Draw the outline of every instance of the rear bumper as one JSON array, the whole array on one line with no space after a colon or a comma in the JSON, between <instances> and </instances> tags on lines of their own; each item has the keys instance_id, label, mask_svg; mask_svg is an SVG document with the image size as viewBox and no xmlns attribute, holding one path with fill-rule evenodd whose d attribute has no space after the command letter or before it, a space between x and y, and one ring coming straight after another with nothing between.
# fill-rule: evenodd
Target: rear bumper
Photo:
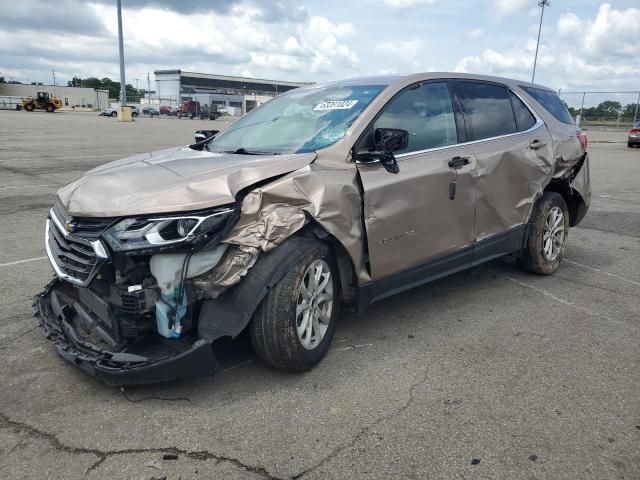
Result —
<instances>
[{"instance_id":1,"label":"rear bumper","mask_svg":"<svg viewBox=\"0 0 640 480\"><path fill-rule=\"evenodd\" d=\"M73 309L62 301L62 296L55 291L63 284L57 279L48 285L44 292L37 296L34 304L36 316L45 335L54 345L60 356L85 372L107 384L116 386L148 384L213 375L219 369L211 343L205 340L197 340L189 347L177 353L170 353L154 357L120 351L112 351L100 348L84 339L74 326L73 317Z\"/></svg>"}]
</instances>

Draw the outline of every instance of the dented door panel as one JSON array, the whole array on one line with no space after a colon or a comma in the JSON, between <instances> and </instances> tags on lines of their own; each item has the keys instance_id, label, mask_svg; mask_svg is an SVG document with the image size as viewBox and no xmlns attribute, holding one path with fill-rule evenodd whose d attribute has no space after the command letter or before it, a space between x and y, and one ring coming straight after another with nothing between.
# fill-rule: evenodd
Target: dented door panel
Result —
<instances>
[{"instance_id":1,"label":"dented door panel","mask_svg":"<svg viewBox=\"0 0 640 480\"><path fill-rule=\"evenodd\" d=\"M481 240L527 222L534 203L553 174L552 147L552 140L545 126L542 124L531 131L474 143L474 152L477 159L478 169L476 178L478 193L476 211L476 241Z\"/></svg>"},{"instance_id":2,"label":"dented door panel","mask_svg":"<svg viewBox=\"0 0 640 480\"><path fill-rule=\"evenodd\" d=\"M364 211L372 279L377 279L421 263L438 256L455 252L474 243L475 235L474 226L476 191L474 180L477 166L470 147L456 146L436 150L431 152L408 155L398 159L400 171L397 175L390 174L380 164L358 166L364 189ZM448 166L448 162L456 156L469 156L470 164L458 170L455 198L450 200L449 185L456 173Z\"/></svg>"}]
</instances>

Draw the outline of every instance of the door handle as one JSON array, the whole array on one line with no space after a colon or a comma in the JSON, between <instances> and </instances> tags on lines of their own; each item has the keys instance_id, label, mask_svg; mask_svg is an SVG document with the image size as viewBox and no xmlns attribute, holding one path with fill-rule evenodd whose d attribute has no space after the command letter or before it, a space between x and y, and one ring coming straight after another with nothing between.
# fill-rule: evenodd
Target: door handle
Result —
<instances>
[{"instance_id":1,"label":"door handle","mask_svg":"<svg viewBox=\"0 0 640 480\"><path fill-rule=\"evenodd\" d=\"M469 164L470 162L470 157L462 156L456 156L449 161L448 164L449 167L455 169L461 168L461 167Z\"/></svg>"},{"instance_id":2,"label":"door handle","mask_svg":"<svg viewBox=\"0 0 640 480\"><path fill-rule=\"evenodd\" d=\"M528 148L535 150L543 147L546 146L546 142L538 140L534 140L529 143Z\"/></svg>"},{"instance_id":3,"label":"door handle","mask_svg":"<svg viewBox=\"0 0 640 480\"><path fill-rule=\"evenodd\" d=\"M448 161L448 166L453 169L453 177L450 181L449 188L449 196L450 200L454 200L456 192L457 177L458 173L458 169L470 163L470 157L464 156L457 156Z\"/></svg>"}]
</instances>

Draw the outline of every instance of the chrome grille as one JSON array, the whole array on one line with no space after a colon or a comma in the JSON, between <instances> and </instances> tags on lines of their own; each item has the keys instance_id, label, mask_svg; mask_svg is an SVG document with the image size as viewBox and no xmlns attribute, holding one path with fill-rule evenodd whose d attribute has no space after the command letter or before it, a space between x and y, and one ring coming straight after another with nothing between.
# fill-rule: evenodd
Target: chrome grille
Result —
<instances>
[{"instance_id":1,"label":"chrome grille","mask_svg":"<svg viewBox=\"0 0 640 480\"><path fill-rule=\"evenodd\" d=\"M76 285L85 286L91 282L103 259L107 257L106 251L101 242L97 238L104 228L84 229L84 222L78 222L69 218L61 212L60 208L56 205L50 212L50 218L47 222L45 245L49 259L58 276ZM74 233L68 233L65 228L73 221ZM99 222L92 222L92 228ZM78 229L78 225L83 226Z\"/></svg>"}]
</instances>

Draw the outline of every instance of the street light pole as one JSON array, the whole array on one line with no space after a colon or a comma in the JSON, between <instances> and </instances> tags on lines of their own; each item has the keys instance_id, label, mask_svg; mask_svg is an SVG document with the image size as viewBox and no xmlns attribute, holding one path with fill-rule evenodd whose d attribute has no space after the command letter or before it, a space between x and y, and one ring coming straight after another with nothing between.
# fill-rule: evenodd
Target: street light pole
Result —
<instances>
[{"instance_id":1,"label":"street light pole","mask_svg":"<svg viewBox=\"0 0 640 480\"><path fill-rule=\"evenodd\" d=\"M550 0L541 0L538 2L538 6L542 7L538 34L535 54L533 68L532 78L531 82L533 83L535 79L536 68L540 39L545 6L550 6Z\"/></svg>"},{"instance_id":2,"label":"street light pole","mask_svg":"<svg viewBox=\"0 0 640 480\"><path fill-rule=\"evenodd\" d=\"M123 36L122 21L121 4L121 0L117 0L117 9L118 29L119 51L120 73L120 101L121 107L126 105L126 95L125 72L124 57Z\"/></svg>"}]
</instances>

